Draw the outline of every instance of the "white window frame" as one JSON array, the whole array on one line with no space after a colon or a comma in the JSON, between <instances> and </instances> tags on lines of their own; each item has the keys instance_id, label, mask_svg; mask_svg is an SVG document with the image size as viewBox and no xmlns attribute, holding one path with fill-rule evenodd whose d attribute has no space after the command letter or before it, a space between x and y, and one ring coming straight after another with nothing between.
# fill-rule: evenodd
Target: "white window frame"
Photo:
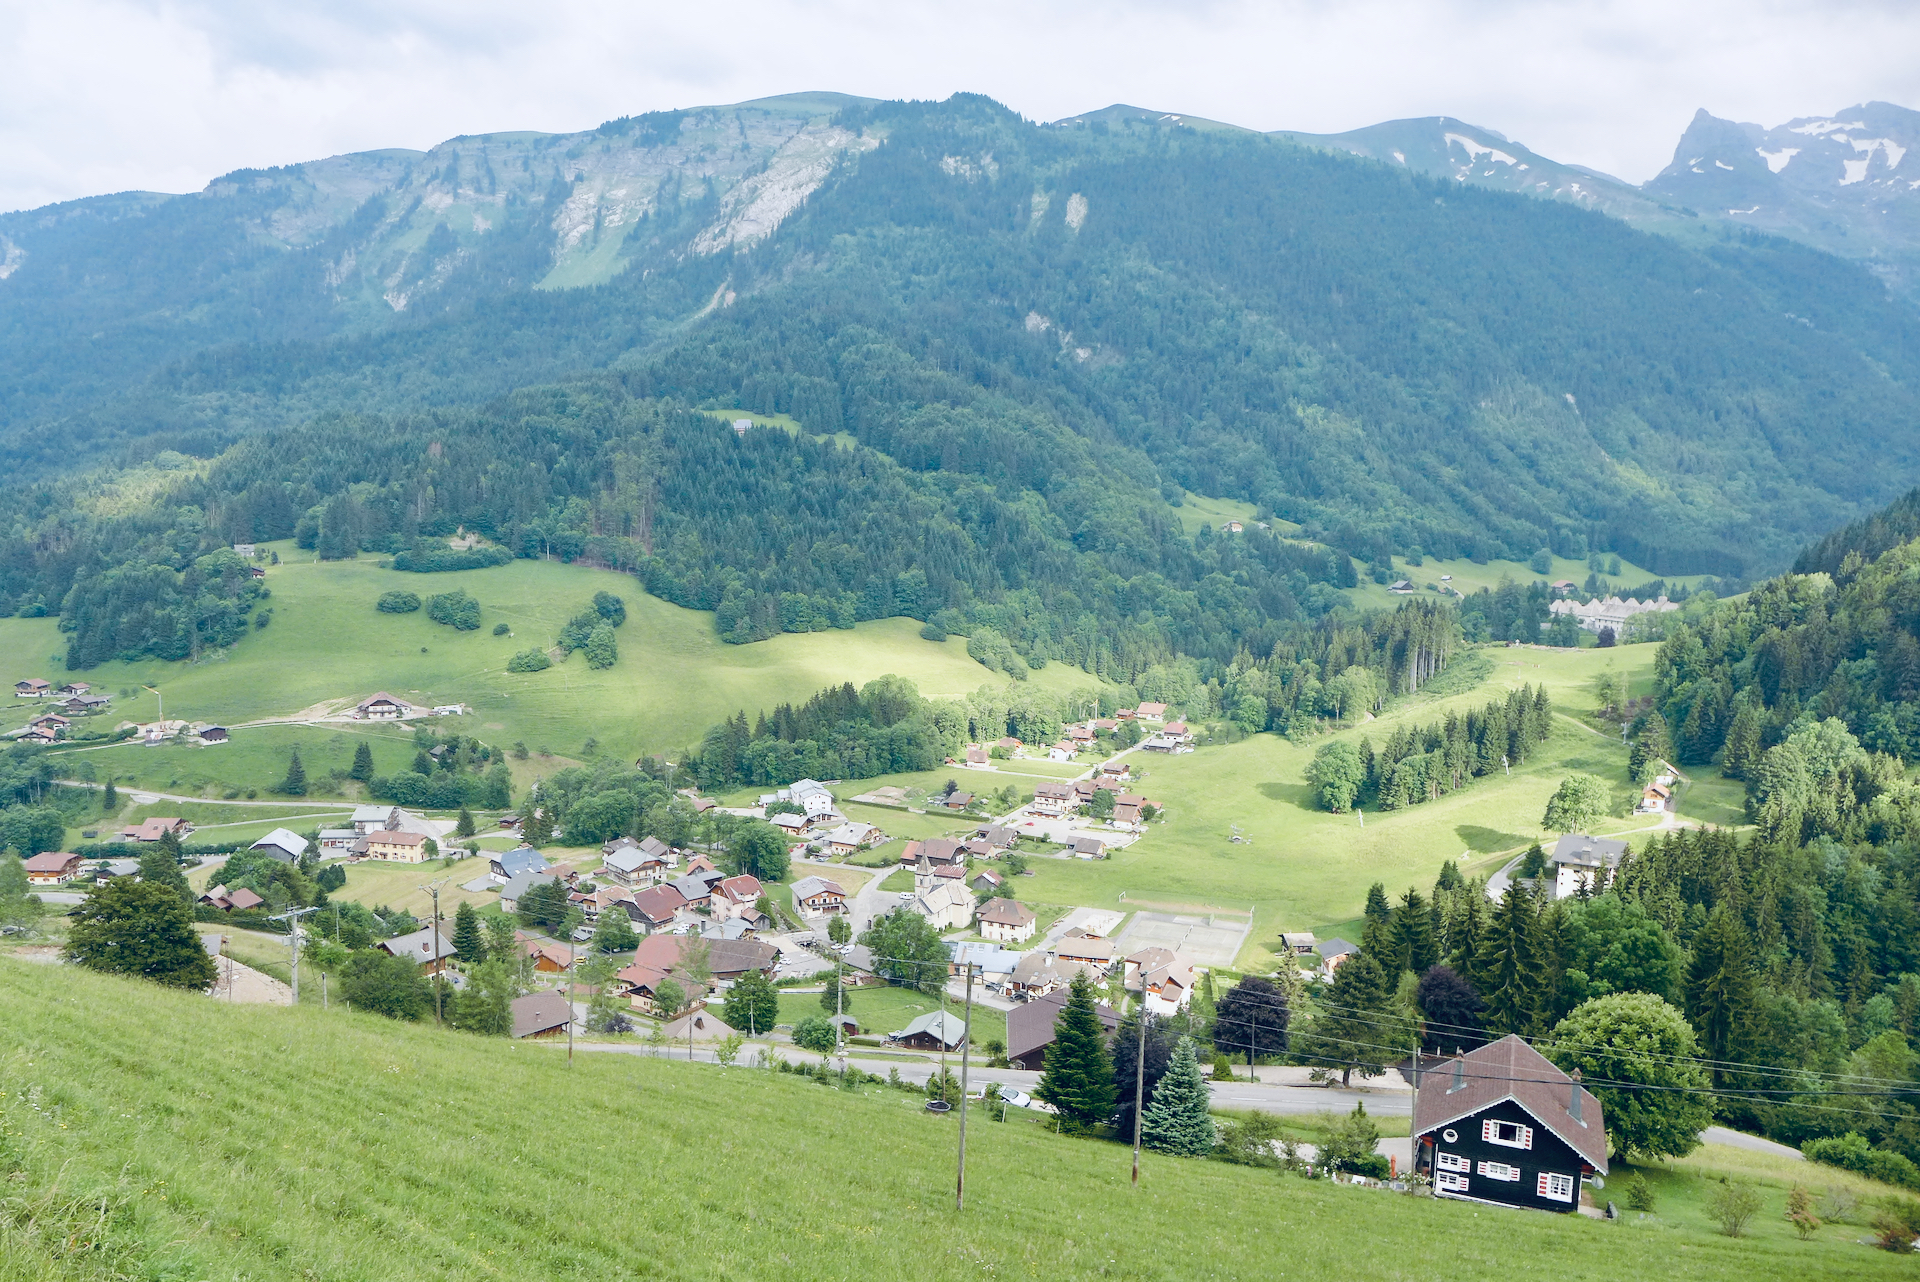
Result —
<instances>
[{"instance_id":1,"label":"white window frame","mask_svg":"<svg viewBox=\"0 0 1920 1282\"><path fill-rule=\"evenodd\" d=\"M1483 1177L1508 1182L1518 1182L1522 1176L1519 1168L1506 1163L1483 1161L1478 1163L1478 1174Z\"/></svg>"},{"instance_id":2,"label":"white window frame","mask_svg":"<svg viewBox=\"0 0 1920 1282\"><path fill-rule=\"evenodd\" d=\"M1463 1155L1444 1152L1436 1152L1436 1170L1453 1171L1463 1173L1469 1173L1472 1168L1472 1161Z\"/></svg>"},{"instance_id":3,"label":"white window frame","mask_svg":"<svg viewBox=\"0 0 1920 1282\"><path fill-rule=\"evenodd\" d=\"M1504 1122L1489 1118L1482 1121L1482 1140L1487 1143L1530 1151L1532 1146L1533 1128L1524 1124ZM1512 1127L1518 1137L1514 1139L1500 1138L1499 1131L1501 1127Z\"/></svg>"},{"instance_id":4,"label":"white window frame","mask_svg":"<svg viewBox=\"0 0 1920 1282\"><path fill-rule=\"evenodd\" d=\"M1437 1188L1445 1191L1466 1194L1469 1190L1469 1181L1466 1175L1443 1171L1436 1174L1435 1183Z\"/></svg>"},{"instance_id":5,"label":"white window frame","mask_svg":"<svg viewBox=\"0 0 1920 1282\"><path fill-rule=\"evenodd\" d=\"M1572 1176L1559 1173L1543 1172L1538 1175L1537 1184L1537 1196L1565 1202L1573 1202L1578 1181Z\"/></svg>"}]
</instances>

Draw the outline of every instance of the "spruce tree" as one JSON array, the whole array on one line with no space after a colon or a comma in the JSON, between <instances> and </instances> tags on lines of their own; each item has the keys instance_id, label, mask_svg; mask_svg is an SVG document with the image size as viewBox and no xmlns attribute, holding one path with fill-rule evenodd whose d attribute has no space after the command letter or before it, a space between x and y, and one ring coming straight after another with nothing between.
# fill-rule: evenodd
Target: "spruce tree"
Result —
<instances>
[{"instance_id":1,"label":"spruce tree","mask_svg":"<svg viewBox=\"0 0 1920 1282\"><path fill-rule=\"evenodd\" d=\"M1511 883L1493 913L1470 980L1485 997L1485 1026L1497 1033L1526 1033L1535 1026L1542 1002L1545 977L1536 935L1534 900Z\"/></svg>"},{"instance_id":2,"label":"spruce tree","mask_svg":"<svg viewBox=\"0 0 1920 1282\"><path fill-rule=\"evenodd\" d=\"M278 791L289 796L304 796L307 792L307 784L305 772L297 748L291 751L287 773Z\"/></svg>"},{"instance_id":3,"label":"spruce tree","mask_svg":"<svg viewBox=\"0 0 1920 1282\"><path fill-rule=\"evenodd\" d=\"M1108 1121L1113 1114L1116 1095L1111 1065L1095 1003L1095 988L1085 972L1076 974L1070 986L1068 1002L1055 1022L1055 1041L1046 1049L1043 1071L1034 1096L1053 1106L1063 1121L1079 1127L1095 1127Z\"/></svg>"},{"instance_id":4,"label":"spruce tree","mask_svg":"<svg viewBox=\"0 0 1920 1282\"><path fill-rule=\"evenodd\" d=\"M373 776L374 767L370 745L362 740L356 748L352 765L349 772L350 777L361 782L369 781Z\"/></svg>"},{"instance_id":5,"label":"spruce tree","mask_svg":"<svg viewBox=\"0 0 1920 1282\"><path fill-rule=\"evenodd\" d=\"M1361 941L1362 949L1373 955L1382 965L1391 965L1391 908L1382 883L1376 882L1370 887L1367 895Z\"/></svg>"},{"instance_id":6,"label":"spruce tree","mask_svg":"<svg viewBox=\"0 0 1920 1282\"><path fill-rule=\"evenodd\" d=\"M1183 1036L1176 1046L1167 1068L1142 1116L1141 1132L1142 1142L1146 1147L1183 1156L1203 1156L1217 1145L1217 1134L1210 1113L1210 1094L1201 1073L1192 1040Z\"/></svg>"},{"instance_id":7,"label":"spruce tree","mask_svg":"<svg viewBox=\"0 0 1920 1282\"><path fill-rule=\"evenodd\" d=\"M105 785L102 798L102 808L103 814L111 815L119 809L119 798L115 782L110 778Z\"/></svg>"},{"instance_id":8,"label":"spruce tree","mask_svg":"<svg viewBox=\"0 0 1920 1282\"><path fill-rule=\"evenodd\" d=\"M167 850L164 842L156 842L141 854L138 875L141 882L169 887L186 903L191 904L195 898L180 865L177 855Z\"/></svg>"},{"instance_id":9,"label":"spruce tree","mask_svg":"<svg viewBox=\"0 0 1920 1282\"><path fill-rule=\"evenodd\" d=\"M1425 898L1415 889L1410 887L1393 911L1391 922L1391 949L1399 970L1411 970L1416 975L1423 974L1438 961L1432 916Z\"/></svg>"},{"instance_id":10,"label":"spruce tree","mask_svg":"<svg viewBox=\"0 0 1920 1282\"><path fill-rule=\"evenodd\" d=\"M452 942L460 960L471 967L486 962L488 952L487 938L479 916L470 902L461 902L456 909Z\"/></svg>"},{"instance_id":11,"label":"spruce tree","mask_svg":"<svg viewBox=\"0 0 1920 1282\"><path fill-rule=\"evenodd\" d=\"M474 837L476 830L475 820L470 810L463 805L459 810L454 835L460 838Z\"/></svg>"},{"instance_id":12,"label":"spruce tree","mask_svg":"<svg viewBox=\"0 0 1920 1282\"><path fill-rule=\"evenodd\" d=\"M1685 1013L1699 1032L1705 1057L1715 1060L1736 1060L1744 1049L1754 997L1754 982L1751 946L1745 926L1724 904L1713 909L1706 923L1692 940L1693 957L1686 981ZM1723 1075L1716 1069L1713 1077L1718 1085Z\"/></svg>"},{"instance_id":13,"label":"spruce tree","mask_svg":"<svg viewBox=\"0 0 1920 1282\"><path fill-rule=\"evenodd\" d=\"M1340 1069L1342 1085L1348 1085L1356 1069L1364 1078L1380 1075L1412 1045L1411 1030L1403 1028L1391 1009L1395 986L1379 963L1365 952L1343 958L1325 992L1317 997L1318 1017L1301 1036L1295 1050L1311 1066L1324 1070Z\"/></svg>"},{"instance_id":14,"label":"spruce tree","mask_svg":"<svg viewBox=\"0 0 1920 1282\"><path fill-rule=\"evenodd\" d=\"M432 775L434 768L434 762L424 749L419 749L416 753L410 767L411 772L426 776Z\"/></svg>"}]
</instances>

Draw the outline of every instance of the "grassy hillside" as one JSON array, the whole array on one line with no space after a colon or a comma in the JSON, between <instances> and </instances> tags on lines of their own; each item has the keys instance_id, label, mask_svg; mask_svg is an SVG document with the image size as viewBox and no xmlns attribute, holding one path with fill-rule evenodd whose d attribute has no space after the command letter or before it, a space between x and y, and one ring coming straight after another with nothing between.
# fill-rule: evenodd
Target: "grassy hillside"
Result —
<instances>
[{"instance_id":1,"label":"grassy hillside","mask_svg":"<svg viewBox=\"0 0 1920 1282\"><path fill-rule=\"evenodd\" d=\"M1554 737L1509 777L1487 778L1437 801L1392 812L1335 815L1314 808L1303 772L1323 739L1296 744L1271 733L1170 758L1138 753L1131 758L1142 777L1137 789L1169 810L1143 840L1099 862L1035 860L1035 875L1021 881L1021 898L1042 902L1122 907L1139 900L1255 912L1255 926L1242 963L1266 957L1281 930L1319 930L1351 920L1373 881L1384 881L1395 894L1409 884L1429 885L1445 859L1458 859L1469 874L1490 871L1512 850L1546 835L1538 825L1548 799L1567 774L1583 770L1617 783L1622 810L1628 801L1624 746L1568 715L1557 715ZM1495 647L1476 652L1494 665L1486 681L1464 692L1401 702L1371 723L1340 732L1355 741L1365 734L1379 747L1399 722L1424 724L1475 708L1518 683L1545 684L1561 713L1585 712L1593 706L1592 681L1609 664L1627 677L1636 696L1650 692L1655 646L1645 645L1581 651ZM1721 789L1711 792L1714 822L1734 818ZM1625 832L1651 827L1653 819L1612 820L1605 828ZM1236 825L1245 844L1231 841Z\"/></svg>"},{"instance_id":2,"label":"grassy hillside","mask_svg":"<svg viewBox=\"0 0 1920 1282\"><path fill-rule=\"evenodd\" d=\"M263 718L285 718L328 701L356 700L382 688L417 703L466 702L477 714L460 728L501 743L576 755L588 737L622 755L682 749L728 714L802 700L825 685L895 673L914 681L927 696L953 696L1006 680L967 657L964 638L926 642L910 618L865 623L852 630L783 635L747 647L722 643L708 613L682 609L645 594L630 575L525 559L487 570L425 575L379 569L373 558L322 563L282 542L283 564L268 571L273 621L220 656L197 663L111 662L85 674L96 687L134 695L116 698L112 719L152 720L158 705L139 685L158 684L169 716L238 725ZM356 744L370 738L379 771L399 770L413 755L407 732L389 726L269 727L238 728L231 743L216 748L124 747L87 752L98 773L172 791L269 787L284 776L289 747L300 744L312 775L350 761ZM622 657L613 668L594 673L579 654L543 673L509 674L505 663L518 650L551 646L564 623L603 589L626 599L629 619L617 634ZM65 679L56 619L0 619L0 651L14 656L12 681L31 674ZM430 621L425 613L381 614L373 602L394 588L425 595L464 589L482 603L481 630L462 633ZM1055 663L1031 676L1041 685L1070 688L1093 683L1087 673ZM31 708L24 700L5 710L11 725L24 723ZM504 622L510 634L491 635Z\"/></svg>"},{"instance_id":3,"label":"grassy hillside","mask_svg":"<svg viewBox=\"0 0 1920 1282\"><path fill-rule=\"evenodd\" d=\"M1213 1163L1145 1156L1140 1190L1130 1192L1125 1148L971 1119L966 1211L952 1209L954 1121L931 1119L904 1093L837 1093L789 1076L622 1056L566 1056L556 1047L486 1041L334 1010L224 1007L195 995L0 959L0 1159L10 1171L0 1232L0 1282L120 1278L399 1280L553 1277L981 1278L1430 1277L1440 1256L1450 1277L1510 1277L1518 1260L1551 1278L1876 1278L1909 1272L1908 1263L1853 1244L1859 1229L1830 1227L1803 1245L1779 1219L1782 1191L1770 1187L1749 1240L1720 1239L1678 1208L1652 1226L1491 1210L1369 1193Z\"/></svg>"}]
</instances>

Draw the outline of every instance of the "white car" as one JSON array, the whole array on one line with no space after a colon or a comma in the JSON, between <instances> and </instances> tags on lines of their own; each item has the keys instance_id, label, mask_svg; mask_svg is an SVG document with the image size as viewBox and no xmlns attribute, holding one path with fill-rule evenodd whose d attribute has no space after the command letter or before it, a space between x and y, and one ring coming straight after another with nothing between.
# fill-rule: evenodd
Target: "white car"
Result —
<instances>
[{"instance_id":1,"label":"white car","mask_svg":"<svg viewBox=\"0 0 1920 1282\"><path fill-rule=\"evenodd\" d=\"M1051 1105L1035 1099L1025 1092L1013 1088L1002 1086L999 1091L999 1097L1014 1106L1050 1113L1057 1111Z\"/></svg>"},{"instance_id":2,"label":"white car","mask_svg":"<svg viewBox=\"0 0 1920 1282\"><path fill-rule=\"evenodd\" d=\"M901 902L905 902L913 900L918 892L912 891L899 892L898 898Z\"/></svg>"}]
</instances>

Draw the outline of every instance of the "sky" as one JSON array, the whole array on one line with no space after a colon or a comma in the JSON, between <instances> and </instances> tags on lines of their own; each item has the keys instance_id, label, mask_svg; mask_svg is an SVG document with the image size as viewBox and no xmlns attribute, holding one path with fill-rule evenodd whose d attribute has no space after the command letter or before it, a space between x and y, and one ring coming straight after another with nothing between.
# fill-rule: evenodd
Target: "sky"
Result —
<instances>
[{"instance_id":1,"label":"sky","mask_svg":"<svg viewBox=\"0 0 1920 1282\"><path fill-rule=\"evenodd\" d=\"M740 0L719 4L597 0L276 0L0 0L0 211L120 190L194 191L218 174L382 147L426 148L453 135L505 130L576 131L622 115L820 89L887 98L941 99L956 91L984 92L1034 120L1051 120L1119 102L1272 130L1336 132L1399 117L1446 115L1496 130L1544 155L1642 182L1664 167L1694 110L1771 126L1878 98L1920 109L1920 4L1910 0L1114 0L980 0L935 5L899 0Z\"/></svg>"}]
</instances>

